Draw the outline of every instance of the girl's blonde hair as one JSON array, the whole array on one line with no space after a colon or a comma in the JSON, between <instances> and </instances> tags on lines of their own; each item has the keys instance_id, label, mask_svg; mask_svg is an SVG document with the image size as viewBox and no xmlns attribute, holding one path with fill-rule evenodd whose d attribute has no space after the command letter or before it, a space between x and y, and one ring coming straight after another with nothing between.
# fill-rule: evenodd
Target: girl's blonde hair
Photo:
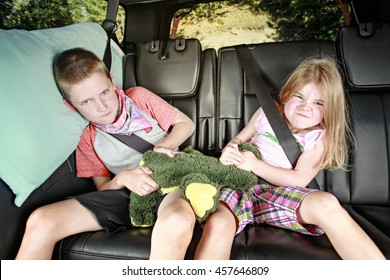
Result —
<instances>
[{"instance_id":1,"label":"girl's blonde hair","mask_svg":"<svg viewBox=\"0 0 390 280\"><path fill-rule=\"evenodd\" d=\"M319 126L326 130L324 137L325 148L325 152L321 168L323 169L334 170L340 168L344 168L348 165L349 145L354 144L354 139L351 128L348 109L342 79L336 63L330 58L309 58L302 62L293 72L289 77L286 83L279 94L278 108L284 116L284 106L291 97L305 85L311 82L315 83L321 93L324 101L323 119Z\"/></svg>"},{"instance_id":2,"label":"girl's blonde hair","mask_svg":"<svg viewBox=\"0 0 390 280\"><path fill-rule=\"evenodd\" d=\"M60 54L57 58L54 64L53 71L54 77L58 87L64 99L70 102L69 97L69 91L72 86L79 83L85 79L96 73L103 75L109 79L111 78L110 73L101 59L94 53L88 50L81 48L74 48L65 51Z\"/></svg>"}]
</instances>

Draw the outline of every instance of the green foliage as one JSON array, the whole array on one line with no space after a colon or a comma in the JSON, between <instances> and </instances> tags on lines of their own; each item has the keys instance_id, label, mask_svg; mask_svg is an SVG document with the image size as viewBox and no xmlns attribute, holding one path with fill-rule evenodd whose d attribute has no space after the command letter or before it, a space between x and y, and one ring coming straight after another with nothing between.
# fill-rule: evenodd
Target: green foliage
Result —
<instances>
[{"instance_id":1,"label":"green foliage","mask_svg":"<svg viewBox=\"0 0 390 280\"><path fill-rule=\"evenodd\" d=\"M13 5L13 0L5 0L0 2L0 28L4 29L6 27L5 24L5 18L11 14Z\"/></svg>"},{"instance_id":2,"label":"green foliage","mask_svg":"<svg viewBox=\"0 0 390 280\"><path fill-rule=\"evenodd\" d=\"M107 2L99 0L90 0L86 1L78 0L14 0L12 1L7 1L0 6L1 15L3 15L3 28L14 28L30 30L57 27L63 26L78 22L91 22L102 23L105 17Z\"/></svg>"},{"instance_id":3,"label":"green foliage","mask_svg":"<svg viewBox=\"0 0 390 280\"><path fill-rule=\"evenodd\" d=\"M278 40L327 39L333 39L337 31L342 25L342 18L338 6L338 0L231 0L233 1L213 2L196 5L192 10L188 9L183 10L186 20L196 23L198 19L206 18L211 22L218 22L218 18L225 16L229 11L228 7L234 5L249 6L253 14L266 14L269 19L269 26L277 31ZM63 26L77 22L93 22L102 23L106 12L106 1L97 0L4 0L0 4L0 28L15 28L31 30ZM120 11L118 17L119 33L123 34L124 18L124 13Z\"/></svg>"},{"instance_id":4,"label":"green foliage","mask_svg":"<svg viewBox=\"0 0 390 280\"><path fill-rule=\"evenodd\" d=\"M228 16L230 6L241 7L247 6L254 15L264 14L269 18L268 26L277 31L277 40L284 41L312 39L333 39L337 31L343 24L341 12L338 6L338 0L236 0L232 1L228 1L200 4L184 14L187 21L196 23L199 19L207 18L209 22L214 22L218 21L218 17Z\"/></svg>"},{"instance_id":5,"label":"green foliage","mask_svg":"<svg viewBox=\"0 0 390 280\"><path fill-rule=\"evenodd\" d=\"M243 2L253 2L252 11L264 11L269 17L273 28L277 29L279 39L283 41L290 40L319 39L333 39L337 31L342 25L342 16L338 6L338 0L265 0L255 1L243 0Z\"/></svg>"},{"instance_id":6,"label":"green foliage","mask_svg":"<svg viewBox=\"0 0 390 280\"><path fill-rule=\"evenodd\" d=\"M5 0L0 3L0 29L9 29L13 28L29 30L60 27L79 22L93 22L101 24L105 18L106 14L107 2L103 0ZM117 17L118 28L117 35L120 42L122 40L124 32L124 21L125 15L124 11L120 6Z\"/></svg>"},{"instance_id":7,"label":"green foliage","mask_svg":"<svg viewBox=\"0 0 390 280\"><path fill-rule=\"evenodd\" d=\"M39 29L67 25L73 22L70 1L66 0L55 0L49 1L45 0L41 1L35 0L28 1L24 0L13 0L13 11L6 17L4 22L7 27L11 28L28 29L26 30Z\"/></svg>"},{"instance_id":8,"label":"green foliage","mask_svg":"<svg viewBox=\"0 0 390 280\"><path fill-rule=\"evenodd\" d=\"M106 14L107 3L106 1L98 0L91 0L87 1L80 1L80 4L83 9L84 12L83 16L85 17L79 21L84 21L102 23L105 18Z\"/></svg>"}]
</instances>

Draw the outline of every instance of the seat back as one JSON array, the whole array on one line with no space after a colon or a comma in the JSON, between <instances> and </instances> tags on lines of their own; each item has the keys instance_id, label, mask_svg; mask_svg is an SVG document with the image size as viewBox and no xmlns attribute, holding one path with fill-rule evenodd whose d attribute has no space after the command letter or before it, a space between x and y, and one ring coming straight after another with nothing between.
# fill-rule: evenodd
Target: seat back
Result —
<instances>
[{"instance_id":1,"label":"seat back","mask_svg":"<svg viewBox=\"0 0 390 280\"><path fill-rule=\"evenodd\" d=\"M357 145L352 155L350 172L341 171L333 172L328 172L328 190L336 194L343 203L374 205L390 205L389 167L390 105L390 24L374 24L374 34L369 37L360 37L357 26L345 27L340 30L336 39L336 48L338 57L342 65L345 78L345 85L351 101L351 114Z\"/></svg>"},{"instance_id":2,"label":"seat back","mask_svg":"<svg viewBox=\"0 0 390 280\"><path fill-rule=\"evenodd\" d=\"M145 43L139 45L137 54L128 54L126 58L125 67L124 88L137 85L145 87L163 98L171 104L179 109L193 120L196 125L196 132L181 146L191 145L207 154L213 154L215 150L215 104L216 54L215 50L210 49L202 51L200 43L197 39L179 39L175 40L169 40L165 49L162 42L156 41Z\"/></svg>"}]
</instances>

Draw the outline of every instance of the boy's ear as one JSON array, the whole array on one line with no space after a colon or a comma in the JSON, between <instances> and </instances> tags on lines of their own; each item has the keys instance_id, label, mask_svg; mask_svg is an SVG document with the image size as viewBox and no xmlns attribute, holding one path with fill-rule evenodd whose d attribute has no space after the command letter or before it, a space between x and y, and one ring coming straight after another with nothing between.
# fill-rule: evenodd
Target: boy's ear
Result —
<instances>
[{"instance_id":1,"label":"boy's ear","mask_svg":"<svg viewBox=\"0 0 390 280\"><path fill-rule=\"evenodd\" d=\"M78 112L78 111L68 100L64 99L63 100L64 104L72 110L76 112Z\"/></svg>"},{"instance_id":2,"label":"boy's ear","mask_svg":"<svg viewBox=\"0 0 390 280\"><path fill-rule=\"evenodd\" d=\"M114 78L112 74L110 74L110 78L113 85L115 85Z\"/></svg>"}]
</instances>

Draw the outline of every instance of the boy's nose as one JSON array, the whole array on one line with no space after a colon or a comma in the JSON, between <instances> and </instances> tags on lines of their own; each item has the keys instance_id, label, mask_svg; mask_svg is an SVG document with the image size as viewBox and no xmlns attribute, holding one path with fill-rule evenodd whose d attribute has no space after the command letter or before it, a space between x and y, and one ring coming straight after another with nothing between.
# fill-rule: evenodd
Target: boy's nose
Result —
<instances>
[{"instance_id":1,"label":"boy's nose","mask_svg":"<svg viewBox=\"0 0 390 280\"><path fill-rule=\"evenodd\" d=\"M107 106L103 101L99 100L98 99L96 106L97 104L97 110L100 112L105 111L107 107Z\"/></svg>"}]
</instances>

